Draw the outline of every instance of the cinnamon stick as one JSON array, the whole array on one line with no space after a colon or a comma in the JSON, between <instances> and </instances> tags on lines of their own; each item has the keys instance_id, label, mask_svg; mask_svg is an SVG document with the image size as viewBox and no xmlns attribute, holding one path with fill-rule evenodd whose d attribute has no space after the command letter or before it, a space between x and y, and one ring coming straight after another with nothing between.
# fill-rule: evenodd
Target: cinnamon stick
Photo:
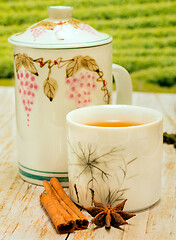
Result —
<instances>
[{"instance_id":1,"label":"cinnamon stick","mask_svg":"<svg viewBox=\"0 0 176 240\"><path fill-rule=\"evenodd\" d=\"M43 192L40 197L41 202L48 213L53 223L58 231L58 232L63 233L67 233L72 232L75 228L78 229L82 229L87 228L88 224L88 220L87 219L84 215L75 205L70 199L67 195L57 179L53 177L50 181L50 185L48 182L44 180L43 183L46 192Z\"/></svg>"},{"instance_id":2,"label":"cinnamon stick","mask_svg":"<svg viewBox=\"0 0 176 240\"><path fill-rule=\"evenodd\" d=\"M87 219L84 215L70 199L62 187L60 183L57 178L52 178L50 181L52 188L55 193L56 198L57 198L60 203L61 204L66 208L68 212L73 218L76 222L76 229L83 229L87 228L89 223Z\"/></svg>"},{"instance_id":3,"label":"cinnamon stick","mask_svg":"<svg viewBox=\"0 0 176 240\"><path fill-rule=\"evenodd\" d=\"M42 204L48 213L55 227L59 233L68 233L72 232L75 228L76 224L75 223L70 216L63 208L59 203L56 198L53 194L49 194L44 192L40 195L40 199Z\"/></svg>"}]
</instances>

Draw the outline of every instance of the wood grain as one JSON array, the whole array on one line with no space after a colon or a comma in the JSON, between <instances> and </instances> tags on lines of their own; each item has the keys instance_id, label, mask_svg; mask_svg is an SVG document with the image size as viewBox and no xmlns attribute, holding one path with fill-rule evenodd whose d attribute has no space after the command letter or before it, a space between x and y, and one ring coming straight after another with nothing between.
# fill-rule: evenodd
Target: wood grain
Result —
<instances>
[{"instance_id":1,"label":"wood grain","mask_svg":"<svg viewBox=\"0 0 176 240\"><path fill-rule=\"evenodd\" d=\"M48 216L42 207L39 200L39 194L43 191L43 187L34 185L23 181L18 174L16 145L15 106L14 88L5 88L1 87L0 90L0 175L0 239L4 240L11 239L25 240L32 239L54 239L69 240L104 239L133 240L169 240L176 240L176 151L172 145L164 145L163 167L162 174L162 193L161 200L153 206L145 210L136 213L136 217L129 220L129 224L124 226L119 229L111 228L108 232L103 228L96 228L92 223L87 230L79 231L69 234L59 235L55 230ZM133 93L133 104L152 108L158 110L163 114L164 120L164 131L171 132L176 132L176 94ZM84 214L91 220L91 218L88 213Z\"/></svg>"}]
</instances>

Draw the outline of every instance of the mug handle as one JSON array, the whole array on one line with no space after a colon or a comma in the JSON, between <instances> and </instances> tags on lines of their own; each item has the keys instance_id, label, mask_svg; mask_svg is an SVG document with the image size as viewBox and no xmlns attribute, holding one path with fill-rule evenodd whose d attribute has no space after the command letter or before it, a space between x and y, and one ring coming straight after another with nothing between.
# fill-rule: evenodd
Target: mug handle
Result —
<instances>
[{"instance_id":1,"label":"mug handle","mask_svg":"<svg viewBox=\"0 0 176 240\"><path fill-rule=\"evenodd\" d=\"M130 75L126 69L121 66L116 64L112 64L112 73L113 73L116 85L116 104L132 104L132 83Z\"/></svg>"}]
</instances>

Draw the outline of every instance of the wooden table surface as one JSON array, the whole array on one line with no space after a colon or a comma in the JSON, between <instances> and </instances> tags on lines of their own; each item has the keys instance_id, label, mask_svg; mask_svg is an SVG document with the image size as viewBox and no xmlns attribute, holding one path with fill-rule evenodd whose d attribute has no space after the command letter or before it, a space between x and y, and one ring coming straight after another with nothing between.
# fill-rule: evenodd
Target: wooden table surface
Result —
<instances>
[{"instance_id":1,"label":"wooden table surface","mask_svg":"<svg viewBox=\"0 0 176 240\"><path fill-rule=\"evenodd\" d=\"M129 224L122 226L121 230L112 228L107 232L104 228L94 229L95 225L89 224L88 230L76 231L74 233L61 235L56 232L49 218L41 207L39 199L39 196L43 190L43 187L30 184L24 181L19 177L18 172L17 155L15 139L16 132L15 119L15 105L14 88L6 88L0 87L0 240L11 239L17 240L54 239L83 239L97 239L142 240L148 239L149 240L172 240L176 240L176 151L173 146L164 144L162 179L162 193L161 200L152 207L136 213L136 217L129 220ZM158 110L163 114L164 120L164 131L171 133L176 132L176 94L133 93L133 104L152 108ZM87 213L84 214L91 220Z\"/></svg>"}]
</instances>

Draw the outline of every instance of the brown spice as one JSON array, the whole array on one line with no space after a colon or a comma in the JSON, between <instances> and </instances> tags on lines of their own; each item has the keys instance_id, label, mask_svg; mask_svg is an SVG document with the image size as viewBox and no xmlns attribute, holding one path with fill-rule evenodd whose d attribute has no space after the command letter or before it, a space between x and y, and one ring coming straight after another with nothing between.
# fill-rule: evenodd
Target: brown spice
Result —
<instances>
[{"instance_id":1,"label":"brown spice","mask_svg":"<svg viewBox=\"0 0 176 240\"><path fill-rule=\"evenodd\" d=\"M59 233L67 233L71 232L75 229L84 229L88 227L88 223L89 223L87 219L83 214L75 205L69 198L62 187L59 182L57 178L52 178L49 184L47 181L43 181L43 183L45 190L40 196L40 198L41 202L48 213L52 221Z\"/></svg>"},{"instance_id":2,"label":"brown spice","mask_svg":"<svg viewBox=\"0 0 176 240\"><path fill-rule=\"evenodd\" d=\"M94 202L95 207L89 207L83 206L83 207L90 215L94 217L91 221L99 227L106 226L104 227L108 229L112 227L110 226L117 227L117 229L120 225L129 224L125 221L135 216L135 214L126 212L127 211L123 211L124 206L127 199L125 200L119 204L118 204L112 208L110 202L109 202L107 207L102 204L95 201Z\"/></svg>"},{"instance_id":3,"label":"brown spice","mask_svg":"<svg viewBox=\"0 0 176 240\"><path fill-rule=\"evenodd\" d=\"M59 233L67 233L72 232L75 228L76 224L75 223L72 219L71 217L63 208L59 203L56 198L53 194L42 193L40 197L42 203L44 207L48 213L55 227Z\"/></svg>"}]
</instances>

